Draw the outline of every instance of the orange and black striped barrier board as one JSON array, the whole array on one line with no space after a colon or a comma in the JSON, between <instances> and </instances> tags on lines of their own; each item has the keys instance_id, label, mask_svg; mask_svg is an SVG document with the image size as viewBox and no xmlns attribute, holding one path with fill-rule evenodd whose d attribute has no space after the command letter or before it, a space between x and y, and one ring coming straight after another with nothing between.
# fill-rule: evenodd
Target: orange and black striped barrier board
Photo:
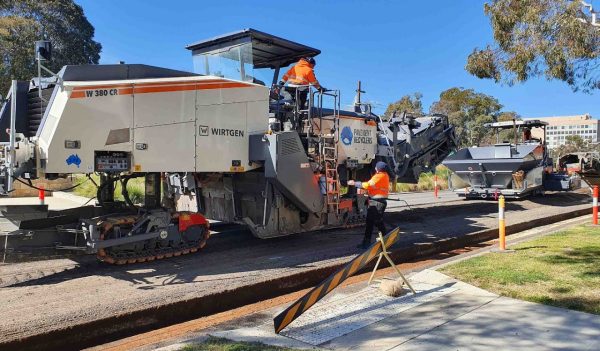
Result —
<instances>
[{"instance_id":1,"label":"orange and black striped barrier board","mask_svg":"<svg viewBox=\"0 0 600 351\"><path fill-rule=\"evenodd\" d=\"M342 268L330 276L293 304L274 318L274 324L275 332L278 333L312 306L345 280L357 272L382 252L382 245L380 241L376 241L368 250L355 258ZM388 248L395 243L399 236L399 227L394 229L384 237L385 247Z\"/></svg>"}]
</instances>

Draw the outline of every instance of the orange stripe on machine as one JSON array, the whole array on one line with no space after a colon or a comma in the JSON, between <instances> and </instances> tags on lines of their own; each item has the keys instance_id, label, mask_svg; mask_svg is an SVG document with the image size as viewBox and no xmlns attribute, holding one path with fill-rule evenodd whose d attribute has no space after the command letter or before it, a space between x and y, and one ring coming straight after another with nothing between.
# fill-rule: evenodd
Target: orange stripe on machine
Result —
<instances>
[{"instance_id":1,"label":"orange stripe on machine","mask_svg":"<svg viewBox=\"0 0 600 351\"><path fill-rule=\"evenodd\" d=\"M114 85L98 86L76 87L71 94L70 98L80 98L116 95L125 95L151 93L157 93L200 90L242 88L252 87L252 85L236 82L210 80L212 81L192 82L186 82L183 84L165 83L157 84L140 84Z\"/></svg>"}]
</instances>

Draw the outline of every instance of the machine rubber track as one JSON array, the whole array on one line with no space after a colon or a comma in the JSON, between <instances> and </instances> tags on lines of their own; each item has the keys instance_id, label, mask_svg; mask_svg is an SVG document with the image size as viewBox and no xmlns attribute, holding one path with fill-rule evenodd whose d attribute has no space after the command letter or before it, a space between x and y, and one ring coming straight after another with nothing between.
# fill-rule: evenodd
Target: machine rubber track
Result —
<instances>
[{"instance_id":1,"label":"machine rubber track","mask_svg":"<svg viewBox=\"0 0 600 351\"><path fill-rule=\"evenodd\" d=\"M144 250L139 250L122 252L118 250L120 246L111 247L104 249L99 249L97 255L98 259L106 263L119 265L146 262L184 255L196 252L205 247L207 241L210 236L210 231L208 225L204 225L201 239L192 241L181 241L179 245L175 246L170 245L160 247L156 240L150 240L144 241ZM116 226L133 226L139 218L137 215L123 215L125 216L110 217L102 219L97 225L102 229L100 239L103 240L109 235L107 233Z\"/></svg>"}]
</instances>

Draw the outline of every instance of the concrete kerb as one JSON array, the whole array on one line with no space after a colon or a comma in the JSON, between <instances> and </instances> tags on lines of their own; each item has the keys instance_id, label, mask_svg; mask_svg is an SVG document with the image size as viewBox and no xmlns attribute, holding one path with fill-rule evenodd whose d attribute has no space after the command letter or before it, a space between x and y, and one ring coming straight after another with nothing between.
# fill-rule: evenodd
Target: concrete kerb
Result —
<instances>
[{"instance_id":1,"label":"concrete kerb","mask_svg":"<svg viewBox=\"0 0 600 351\"><path fill-rule=\"evenodd\" d=\"M321 267L283 277L209 295L176 302L145 310L141 310L96 320L67 328L60 329L0 344L0 349L39 350L61 349L66 350L74 350L92 346L181 322L214 314L314 286L345 264L345 262ZM391 256L396 263L405 262L446 252L498 238L498 230L494 228L471 233L460 237L440 240L430 243L419 243L409 248L393 249ZM539 226L589 214L589 209L585 208L507 226L506 231L507 235L512 234ZM374 262L356 273L358 274L367 272L373 268Z\"/></svg>"}]
</instances>

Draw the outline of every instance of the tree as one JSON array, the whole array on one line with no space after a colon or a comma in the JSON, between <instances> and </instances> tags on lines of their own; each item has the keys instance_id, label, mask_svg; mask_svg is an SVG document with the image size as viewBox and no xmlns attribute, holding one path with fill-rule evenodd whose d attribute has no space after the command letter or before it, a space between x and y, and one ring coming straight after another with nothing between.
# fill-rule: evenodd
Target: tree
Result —
<instances>
[{"instance_id":1,"label":"tree","mask_svg":"<svg viewBox=\"0 0 600 351\"><path fill-rule=\"evenodd\" d=\"M522 119L520 115L513 111L504 111L499 113L496 119L499 122L509 121L516 120L520 120Z\"/></svg>"},{"instance_id":2,"label":"tree","mask_svg":"<svg viewBox=\"0 0 600 351\"><path fill-rule=\"evenodd\" d=\"M414 115L419 116L423 115L422 94L417 92L412 95L405 95L399 100L393 103L389 104L384 114L385 119L391 118L395 111L399 117L403 112Z\"/></svg>"},{"instance_id":3,"label":"tree","mask_svg":"<svg viewBox=\"0 0 600 351\"><path fill-rule=\"evenodd\" d=\"M523 82L529 78L543 75L548 79L556 79L566 82L575 90L581 89L587 92L600 88L600 58L600 28L591 24L590 13L583 8L581 1L575 0L494 0L484 5L484 11L490 19L496 45L481 49L477 48L469 55L466 66L466 71L479 78L486 78L511 85L517 82Z\"/></svg>"},{"instance_id":4,"label":"tree","mask_svg":"<svg viewBox=\"0 0 600 351\"><path fill-rule=\"evenodd\" d=\"M502 107L496 98L482 93L478 93L471 89L458 88L456 87L446 90L440 94L440 100L433 103L430 109L432 113L439 113L447 115L451 124L455 127L459 141L460 146L480 145L484 138L491 133L483 124L495 121Z\"/></svg>"},{"instance_id":5,"label":"tree","mask_svg":"<svg viewBox=\"0 0 600 351\"><path fill-rule=\"evenodd\" d=\"M94 29L85 16L82 8L71 0L0 0L0 93L4 94L8 91L11 79L28 80L37 75L37 71L34 53L34 41L44 38L51 41L53 46L53 59L49 62L45 62L45 66L56 72L63 66L69 64L97 64L100 57L101 45L93 40Z\"/></svg>"}]
</instances>

